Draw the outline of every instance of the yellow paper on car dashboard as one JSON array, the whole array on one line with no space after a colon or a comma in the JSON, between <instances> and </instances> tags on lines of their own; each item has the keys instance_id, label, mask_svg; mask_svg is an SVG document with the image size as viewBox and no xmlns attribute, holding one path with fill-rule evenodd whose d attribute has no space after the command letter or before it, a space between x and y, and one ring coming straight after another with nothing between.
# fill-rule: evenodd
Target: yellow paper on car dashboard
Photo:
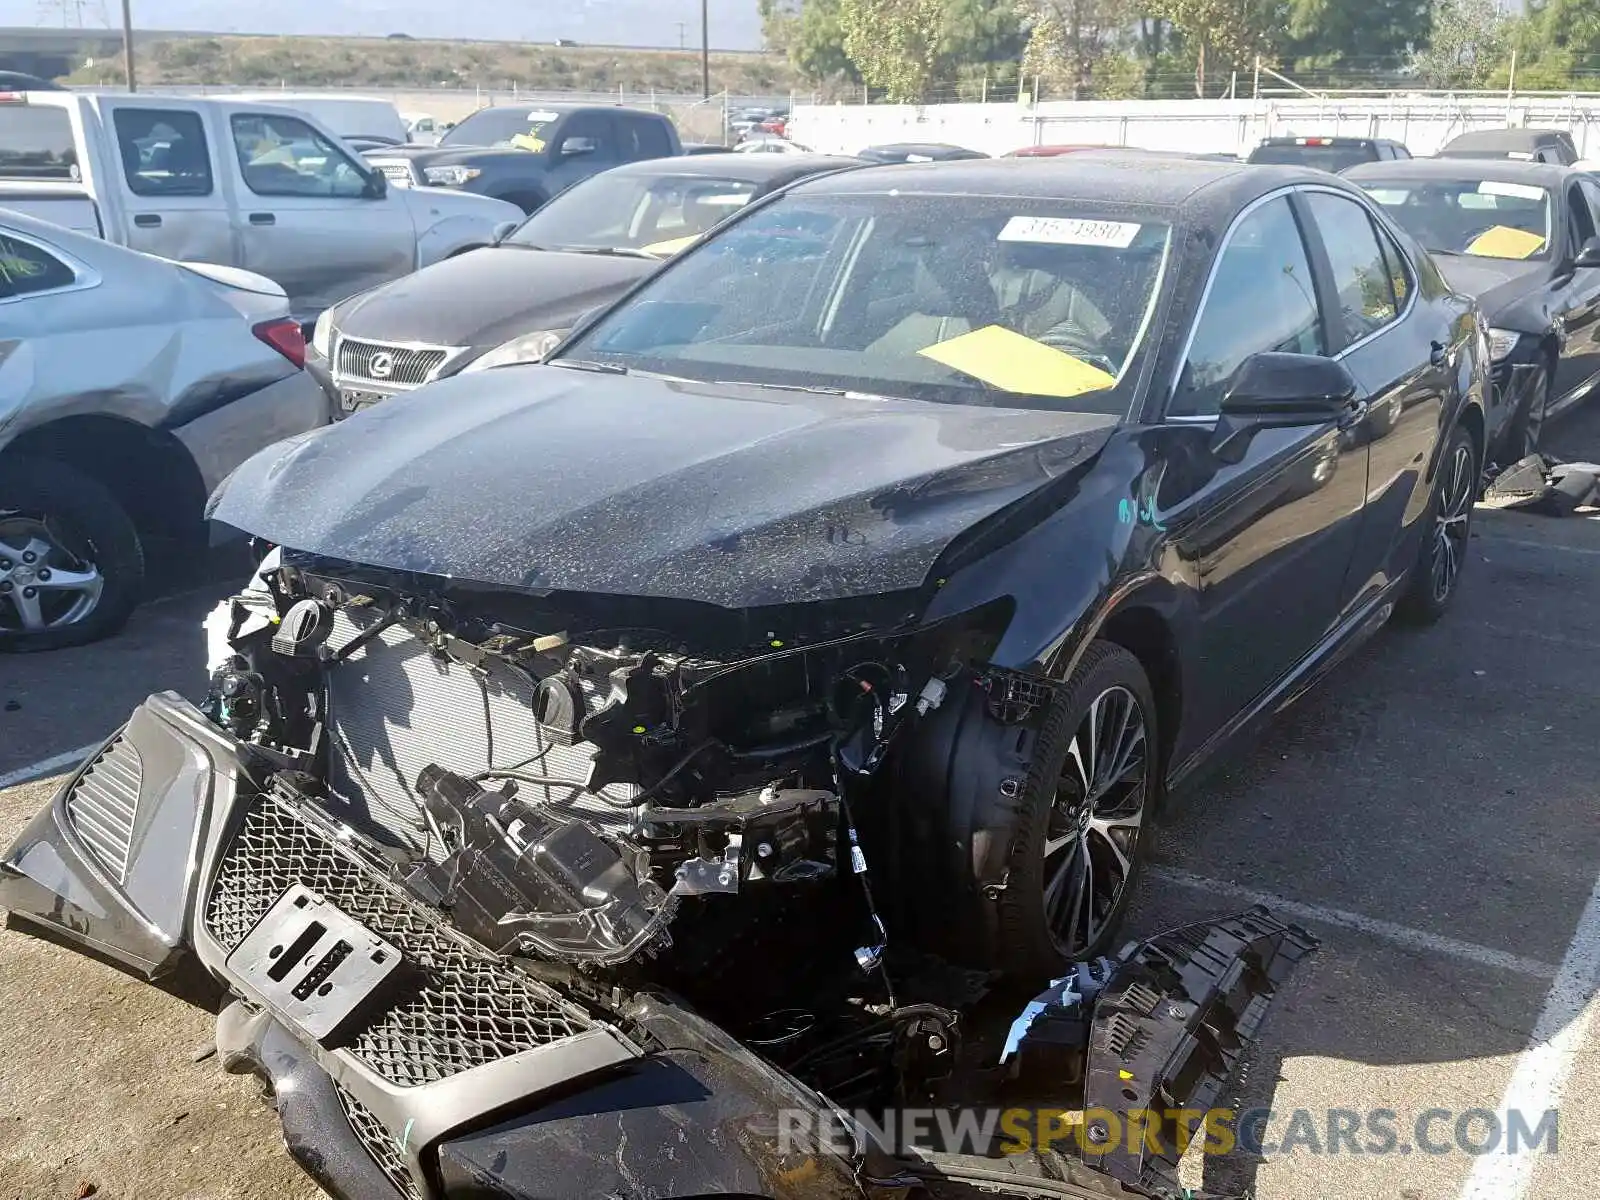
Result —
<instances>
[{"instance_id":1,"label":"yellow paper on car dashboard","mask_svg":"<svg viewBox=\"0 0 1600 1200\"><path fill-rule=\"evenodd\" d=\"M919 354L1008 392L1066 398L1113 387L1116 377L1070 354L997 325L990 325L919 350Z\"/></svg>"},{"instance_id":2,"label":"yellow paper on car dashboard","mask_svg":"<svg viewBox=\"0 0 1600 1200\"><path fill-rule=\"evenodd\" d=\"M1521 260L1539 252L1546 243L1543 237L1524 230L1503 226L1494 226L1477 236L1467 248L1467 253L1479 256Z\"/></svg>"},{"instance_id":3,"label":"yellow paper on car dashboard","mask_svg":"<svg viewBox=\"0 0 1600 1200\"><path fill-rule=\"evenodd\" d=\"M539 137L528 134L516 134L510 140L511 147L541 154L545 148L545 142Z\"/></svg>"},{"instance_id":4,"label":"yellow paper on car dashboard","mask_svg":"<svg viewBox=\"0 0 1600 1200\"><path fill-rule=\"evenodd\" d=\"M671 257L686 249L699 240L700 235L696 234L652 243L641 248L643 252L664 257Z\"/></svg>"}]
</instances>

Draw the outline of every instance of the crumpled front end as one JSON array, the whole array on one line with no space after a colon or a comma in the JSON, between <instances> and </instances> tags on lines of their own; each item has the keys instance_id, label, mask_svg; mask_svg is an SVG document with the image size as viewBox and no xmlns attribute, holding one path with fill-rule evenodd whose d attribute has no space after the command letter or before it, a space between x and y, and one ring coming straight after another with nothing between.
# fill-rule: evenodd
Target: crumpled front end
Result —
<instances>
[{"instance_id":1,"label":"crumpled front end","mask_svg":"<svg viewBox=\"0 0 1600 1200\"><path fill-rule=\"evenodd\" d=\"M1081 967L1025 1007L997 975L949 964L891 927L918 892L873 817L892 781L882 767L930 712L986 693L981 663L1005 619L986 609L931 623L810 625L793 643L787 628L627 622L628 608L449 586L426 591L411 577L274 554L253 584L211 618L213 686L203 711L169 693L150 697L0 859L0 902L15 916L155 977L189 954L235 996L217 1031L224 1064L271 1081L290 1151L333 1195L424 1197L758 1196L818 1198L985 1191L1034 1196L1170 1196L1175 1186L1164 1158L1120 1160L1092 1146L903 1146L844 1113L1025 1104L1035 1110L1175 1110L1206 1102L1231 1072L1288 969L1314 943L1259 910L1174 932Z\"/></svg>"}]
</instances>

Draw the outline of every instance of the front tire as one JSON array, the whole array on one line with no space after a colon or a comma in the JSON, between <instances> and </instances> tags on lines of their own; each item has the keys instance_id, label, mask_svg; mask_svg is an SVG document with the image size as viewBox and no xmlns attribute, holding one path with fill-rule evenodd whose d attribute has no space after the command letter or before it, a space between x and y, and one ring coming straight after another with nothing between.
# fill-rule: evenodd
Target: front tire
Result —
<instances>
[{"instance_id":1,"label":"front tire","mask_svg":"<svg viewBox=\"0 0 1600 1200\"><path fill-rule=\"evenodd\" d=\"M16 653L51 650L94 642L120 629L139 600L144 581L144 552L134 524L115 497L97 481L62 463L24 460L7 461L0 471L0 652Z\"/></svg>"},{"instance_id":2,"label":"front tire","mask_svg":"<svg viewBox=\"0 0 1600 1200\"><path fill-rule=\"evenodd\" d=\"M1399 605L1397 614L1414 624L1431 624L1441 618L1454 598L1469 547L1472 516L1480 470L1475 444L1468 430L1458 425L1452 432L1437 470L1424 533L1407 590Z\"/></svg>"}]
</instances>

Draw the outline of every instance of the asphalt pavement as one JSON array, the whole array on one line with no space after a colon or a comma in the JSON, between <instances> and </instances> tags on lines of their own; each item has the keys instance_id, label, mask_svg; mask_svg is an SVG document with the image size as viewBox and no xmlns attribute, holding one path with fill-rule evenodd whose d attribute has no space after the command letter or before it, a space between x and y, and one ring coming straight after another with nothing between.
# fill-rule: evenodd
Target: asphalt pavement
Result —
<instances>
[{"instance_id":1,"label":"asphalt pavement","mask_svg":"<svg viewBox=\"0 0 1600 1200\"><path fill-rule=\"evenodd\" d=\"M1599 638L1588 606L1600 590L1600 522L1482 513L1457 608L1433 629L1386 629L1221 771L1174 798L1131 917L1131 936L1264 902L1313 929L1324 943L1281 994L1228 1107L1265 1110L1259 1142L1183 1162L1189 1186L1262 1200L1555 1200L1594 1195L1600 1170L1600 965L1600 820L1596 820ZM72 1200L89 1184L113 1200L294 1198L318 1194L283 1154L275 1122L249 1084L192 1057L210 1033L209 997L168 995L57 947L4 931L0 948L0 1200ZM202 616L230 589L217 584L142 609L124 635L99 646L44 656L0 659L0 838L8 838L53 792L52 781L14 782L27 767L99 741L148 690L203 691ZM1482 1146L1504 1103L1518 1106L1530 1131L1557 1106L1556 1153L1474 1155L1456 1141ZM1555 429L1553 448L1567 458L1600 459L1600 410ZM1379 1153L1374 1129L1393 1127L1393 1150ZM1354 1119L1360 1136L1338 1135Z\"/></svg>"}]
</instances>

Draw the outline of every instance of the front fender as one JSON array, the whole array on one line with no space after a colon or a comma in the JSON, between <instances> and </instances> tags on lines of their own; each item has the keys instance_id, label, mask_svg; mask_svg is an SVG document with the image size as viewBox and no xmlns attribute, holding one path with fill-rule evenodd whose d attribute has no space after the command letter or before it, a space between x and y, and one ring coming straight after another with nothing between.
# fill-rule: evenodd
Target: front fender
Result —
<instances>
[{"instance_id":1,"label":"front fender","mask_svg":"<svg viewBox=\"0 0 1600 1200\"><path fill-rule=\"evenodd\" d=\"M433 197L425 193L443 189L407 188L407 202L413 205L413 216L418 232L416 268L420 269L453 256L464 250L491 244L498 227L508 222L520 222L525 218L522 210L510 203L485 197L453 192Z\"/></svg>"}]
</instances>

